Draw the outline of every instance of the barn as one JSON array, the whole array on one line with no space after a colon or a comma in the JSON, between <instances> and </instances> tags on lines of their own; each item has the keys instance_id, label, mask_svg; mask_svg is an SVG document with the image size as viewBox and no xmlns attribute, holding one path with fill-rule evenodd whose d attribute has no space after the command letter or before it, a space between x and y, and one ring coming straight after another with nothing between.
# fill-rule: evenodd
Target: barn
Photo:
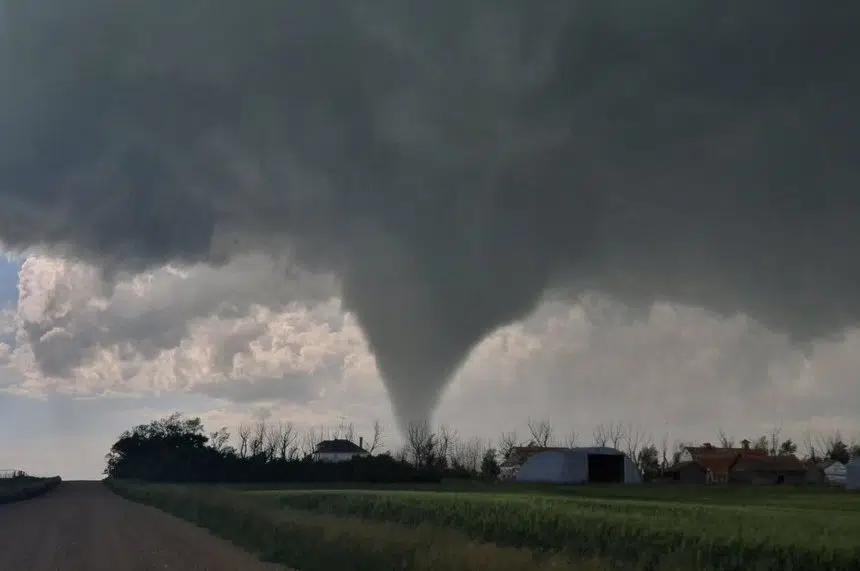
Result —
<instances>
[{"instance_id":1,"label":"barn","mask_svg":"<svg viewBox=\"0 0 860 571\"><path fill-rule=\"evenodd\" d=\"M641 474L633 462L627 456L617 449L605 447L591 447L587 448L554 449L538 453L528 458L516 474L516 481L524 482L569 483L642 483Z\"/></svg>"},{"instance_id":2,"label":"barn","mask_svg":"<svg viewBox=\"0 0 860 571\"><path fill-rule=\"evenodd\" d=\"M860 491L860 457L855 457L846 467L846 474L845 485L848 490L856 491Z\"/></svg>"}]
</instances>

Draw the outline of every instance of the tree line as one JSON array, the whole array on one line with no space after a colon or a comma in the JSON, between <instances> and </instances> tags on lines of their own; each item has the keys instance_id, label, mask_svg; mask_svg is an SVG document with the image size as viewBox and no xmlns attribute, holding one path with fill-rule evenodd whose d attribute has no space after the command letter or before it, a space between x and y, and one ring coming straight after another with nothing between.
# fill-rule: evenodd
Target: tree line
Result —
<instances>
[{"instance_id":1,"label":"tree line","mask_svg":"<svg viewBox=\"0 0 860 571\"><path fill-rule=\"evenodd\" d=\"M300 431L290 422L260 422L240 424L234 436L226 427L208 433L200 420L175 413L164 418L134 427L121 434L106 456L105 474L110 477L167 482L349 482L412 482L459 478L495 480L503 464L517 447L558 447L595 446L616 448L627 454L647 479L658 479L666 470L680 461L683 450L694 443L671 441L666 433L657 439L632 423L610 422L595 426L589 438L572 431L562 435L549 420L528 421L526 432L521 436L515 431L505 432L495 441L461 436L455 429L445 426L435 429L426 423L409 424L400 447L388 451L382 424L375 422L369 435L358 435L353 424L346 423ZM847 462L853 456L860 456L860 442L845 440L838 431L827 434L805 433L801 457L814 460L832 459ZM314 461L313 454L318 442L336 439L361 442L370 456L339 463ZM768 434L748 439L750 447L774 455L797 454L799 446L790 439L780 440L780 431L775 429ZM719 430L717 444L723 447L737 447L737 441Z\"/></svg>"}]
</instances>

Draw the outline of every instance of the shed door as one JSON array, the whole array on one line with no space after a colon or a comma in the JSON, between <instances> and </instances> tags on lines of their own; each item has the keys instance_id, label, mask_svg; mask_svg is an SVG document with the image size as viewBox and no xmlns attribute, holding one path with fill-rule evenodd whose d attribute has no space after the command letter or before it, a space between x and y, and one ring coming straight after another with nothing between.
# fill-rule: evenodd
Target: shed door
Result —
<instances>
[{"instance_id":1,"label":"shed door","mask_svg":"<svg viewBox=\"0 0 860 571\"><path fill-rule=\"evenodd\" d=\"M624 456L620 454L588 454L588 478L590 483L624 483Z\"/></svg>"}]
</instances>

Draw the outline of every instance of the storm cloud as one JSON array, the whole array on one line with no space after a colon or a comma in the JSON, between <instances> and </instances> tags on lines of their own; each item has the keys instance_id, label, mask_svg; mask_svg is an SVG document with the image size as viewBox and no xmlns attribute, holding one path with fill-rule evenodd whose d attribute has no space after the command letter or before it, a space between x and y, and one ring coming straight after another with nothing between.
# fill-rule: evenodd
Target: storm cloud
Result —
<instances>
[{"instance_id":1,"label":"storm cloud","mask_svg":"<svg viewBox=\"0 0 860 571\"><path fill-rule=\"evenodd\" d=\"M740 312L801 342L839 333L860 319L860 270L853 254L860 245L857 150L860 146L860 51L855 32L860 5L793 0L748 2L581 0L394 1L313 3L295 0L247 0L241 3L85 0L0 0L0 241L13 250L39 246L93 263L110 275L180 263L222 264L249 253L287 257L303 270L336 276L346 307L356 314L401 422L427 418L447 381L479 341L494 329L528 314L552 290L574 296L594 290L641 310L661 299L688 304L729 316ZM294 296L316 298L298 287Z\"/></svg>"}]
</instances>

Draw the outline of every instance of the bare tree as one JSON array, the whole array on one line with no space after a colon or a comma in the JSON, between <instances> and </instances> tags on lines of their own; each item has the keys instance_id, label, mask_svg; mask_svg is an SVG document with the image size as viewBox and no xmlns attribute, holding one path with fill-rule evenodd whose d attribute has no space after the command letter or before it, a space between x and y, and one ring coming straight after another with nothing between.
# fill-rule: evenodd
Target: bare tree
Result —
<instances>
[{"instance_id":1,"label":"bare tree","mask_svg":"<svg viewBox=\"0 0 860 571\"><path fill-rule=\"evenodd\" d=\"M355 428L353 423L348 423L342 422L332 430L330 436L334 439L340 439L347 440L351 442L355 442Z\"/></svg>"},{"instance_id":2,"label":"bare tree","mask_svg":"<svg viewBox=\"0 0 860 571\"><path fill-rule=\"evenodd\" d=\"M382 446L383 436L383 429L381 423L377 420L375 420L373 426L373 435L371 439L367 442L367 451L372 454L376 451Z\"/></svg>"},{"instance_id":3,"label":"bare tree","mask_svg":"<svg viewBox=\"0 0 860 571\"><path fill-rule=\"evenodd\" d=\"M501 456L503 461L507 461L514 449L520 446L516 431L509 432L501 433L497 447Z\"/></svg>"},{"instance_id":4,"label":"bare tree","mask_svg":"<svg viewBox=\"0 0 860 571\"><path fill-rule=\"evenodd\" d=\"M477 473L480 468L481 462L486 451L490 446L480 438L475 437L466 440L458 439L452 443L450 455L450 466L454 469L459 469L473 473Z\"/></svg>"},{"instance_id":5,"label":"bare tree","mask_svg":"<svg viewBox=\"0 0 860 571\"><path fill-rule=\"evenodd\" d=\"M414 464L419 467L427 466L436 459L436 453L437 439L428 421L422 422L412 422L407 426L406 445L410 456Z\"/></svg>"},{"instance_id":6,"label":"bare tree","mask_svg":"<svg viewBox=\"0 0 860 571\"><path fill-rule=\"evenodd\" d=\"M462 455L464 467L472 473L476 473L479 471L482 459L488 447L486 443L481 439L476 437L468 440L462 445L463 451Z\"/></svg>"},{"instance_id":7,"label":"bare tree","mask_svg":"<svg viewBox=\"0 0 860 571\"><path fill-rule=\"evenodd\" d=\"M610 423L601 424L594 428L593 434L596 446L603 447L610 445L614 448L618 449L625 436L625 426L619 422L608 422Z\"/></svg>"},{"instance_id":8,"label":"bare tree","mask_svg":"<svg viewBox=\"0 0 860 571\"><path fill-rule=\"evenodd\" d=\"M259 421L251 428L251 437L249 443L249 452L251 457L256 457L264 455L264 450L266 443L267 427L265 421Z\"/></svg>"},{"instance_id":9,"label":"bare tree","mask_svg":"<svg viewBox=\"0 0 860 571\"><path fill-rule=\"evenodd\" d=\"M817 439L813 431L807 428L803 433L802 439L805 453L808 459L815 460L819 459L817 444Z\"/></svg>"},{"instance_id":10,"label":"bare tree","mask_svg":"<svg viewBox=\"0 0 860 571\"><path fill-rule=\"evenodd\" d=\"M573 429L571 429L567 436L565 440L565 446L569 448L574 448L577 446L578 436L577 432Z\"/></svg>"},{"instance_id":11,"label":"bare tree","mask_svg":"<svg viewBox=\"0 0 860 571\"><path fill-rule=\"evenodd\" d=\"M398 449L394 452L393 457L397 460L401 462L405 462L409 461L410 455L410 450L407 445L403 445Z\"/></svg>"},{"instance_id":12,"label":"bare tree","mask_svg":"<svg viewBox=\"0 0 860 571\"><path fill-rule=\"evenodd\" d=\"M661 438L660 443L660 468L661 472L665 472L669 466L668 450L669 452L669 437L667 433L664 433Z\"/></svg>"},{"instance_id":13,"label":"bare tree","mask_svg":"<svg viewBox=\"0 0 860 571\"><path fill-rule=\"evenodd\" d=\"M301 456L305 457L313 454L317 446L324 439L324 430L313 427L310 427L304 434L301 439L301 442L299 446Z\"/></svg>"},{"instance_id":14,"label":"bare tree","mask_svg":"<svg viewBox=\"0 0 860 571\"><path fill-rule=\"evenodd\" d=\"M297 437L294 425L290 422L279 422L277 426L277 451L278 457L282 460L294 459L297 454L297 448L295 444Z\"/></svg>"},{"instance_id":15,"label":"bare tree","mask_svg":"<svg viewBox=\"0 0 860 571\"><path fill-rule=\"evenodd\" d=\"M733 438L727 435L727 433L722 429L720 429L718 435L720 446L723 448L735 448L735 442Z\"/></svg>"},{"instance_id":16,"label":"bare tree","mask_svg":"<svg viewBox=\"0 0 860 571\"><path fill-rule=\"evenodd\" d=\"M640 426L629 424L623 429L626 452L629 458L635 462L638 461L640 450L644 447L653 445L650 435L646 434Z\"/></svg>"},{"instance_id":17,"label":"bare tree","mask_svg":"<svg viewBox=\"0 0 860 571\"><path fill-rule=\"evenodd\" d=\"M600 447L605 447L609 441L609 438L605 424L598 424L593 430L593 437L595 446Z\"/></svg>"},{"instance_id":18,"label":"bare tree","mask_svg":"<svg viewBox=\"0 0 860 571\"><path fill-rule=\"evenodd\" d=\"M459 436L456 430L451 428L446 425L442 425L436 435L435 457L443 466L447 465L451 451L453 446L457 444L459 440Z\"/></svg>"},{"instance_id":19,"label":"bare tree","mask_svg":"<svg viewBox=\"0 0 860 571\"><path fill-rule=\"evenodd\" d=\"M245 423L241 423L238 430L239 446L239 456L242 458L246 458L248 454L248 445L251 433L251 426Z\"/></svg>"},{"instance_id":20,"label":"bare tree","mask_svg":"<svg viewBox=\"0 0 860 571\"><path fill-rule=\"evenodd\" d=\"M532 441L535 446L545 448L551 445L553 436L553 428L551 422L547 420L536 421L528 420L527 425Z\"/></svg>"},{"instance_id":21,"label":"bare tree","mask_svg":"<svg viewBox=\"0 0 860 571\"><path fill-rule=\"evenodd\" d=\"M769 455L775 456L779 453L780 443L780 438L781 428L773 427L768 435L769 439Z\"/></svg>"},{"instance_id":22,"label":"bare tree","mask_svg":"<svg viewBox=\"0 0 860 571\"><path fill-rule=\"evenodd\" d=\"M272 424L267 424L265 428L265 440L263 450L263 454L268 462L277 457L281 439L281 428L280 423L274 423Z\"/></svg>"}]
</instances>

